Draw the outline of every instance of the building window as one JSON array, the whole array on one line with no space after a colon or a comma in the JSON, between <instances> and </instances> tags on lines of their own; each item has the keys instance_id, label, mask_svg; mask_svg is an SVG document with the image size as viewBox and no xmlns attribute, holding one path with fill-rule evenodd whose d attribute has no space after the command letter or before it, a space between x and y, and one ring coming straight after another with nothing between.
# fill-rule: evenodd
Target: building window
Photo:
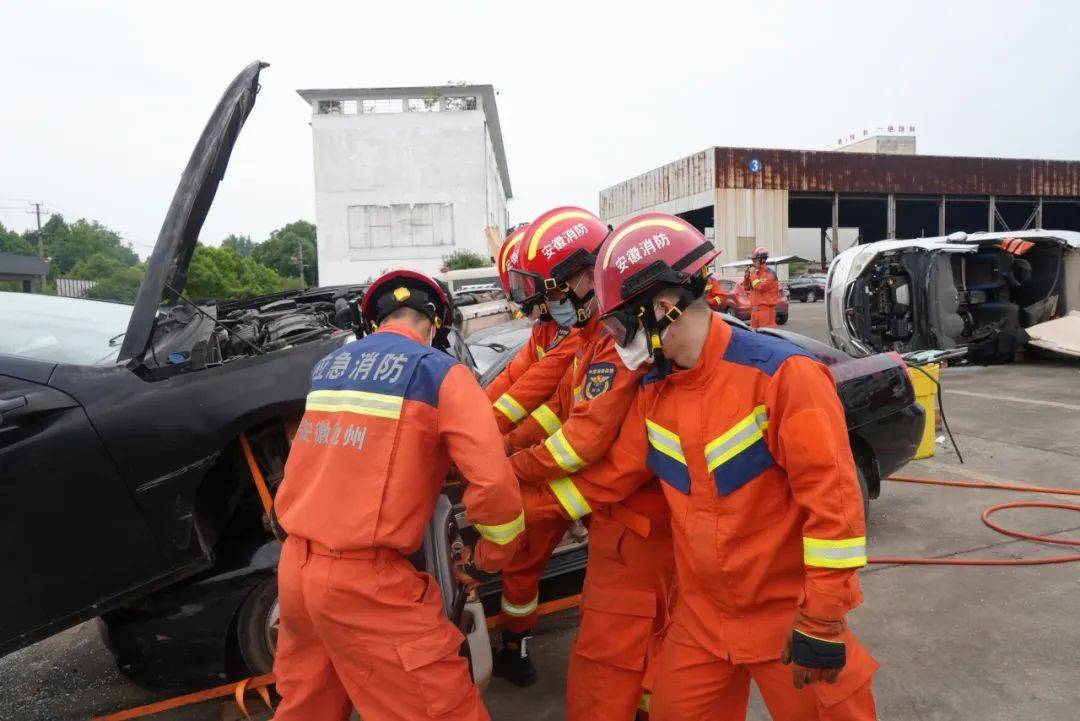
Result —
<instances>
[{"instance_id":1,"label":"building window","mask_svg":"<svg viewBox=\"0 0 1080 721\"><path fill-rule=\"evenodd\" d=\"M356 115L359 109L358 107L359 103L357 100L344 100L342 107L343 114L348 115Z\"/></svg>"},{"instance_id":2,"label":"building window","mask_svg":"<svg viewBox=\"0 0 1080 721\"><path fill-rule=\"evenodd\" d=\"M477 102L475 96L463 96L459 97L449 97L445 98L446 105L446 109L452 111L473 110L477 110Z\"/></svg>"},{"instance_id":3,"label":"building window","mask_svg":"<svg viewBox=\"0 0 1080 721\"><path fill-rule=\"evenodd\" d=\"M441 110L441 105L438 97L428 97L426 98L409 98L406 102L406 110L409 112L437 112Z\"/></svg>"},{"instance_id":4,"label":"building window","mask_svg":"<svg viewBox=\"0 0 1080 721\"><path fill-rule=\"evenodd\" d=\"M418 204L361 205L347 207L350 250L370 250L382 248L402 248L447 246L453 244L453 203L416 203Z\"/></svg>"},{"instance_id":5,"label":"building window","mask_svg":"<svg viewBox=\"0 0 1080 721\"><path fill-rule=\"evenodd\" d=\"M342 102L339 100L320 100L318 103L318 114L342 114Z\"/></svg>"},{"instance_id":6,"label":"building window","mask_svg":"<svg viewBox=\"0 0 1080 721\"><path fill-rule=\"evenodd\" d=\"M366 114L381 113L398 113L403 112L403 107L404 101L400 98L376 98L362 100L361 109L362 113Z\"/></svg>"}]
</instances>

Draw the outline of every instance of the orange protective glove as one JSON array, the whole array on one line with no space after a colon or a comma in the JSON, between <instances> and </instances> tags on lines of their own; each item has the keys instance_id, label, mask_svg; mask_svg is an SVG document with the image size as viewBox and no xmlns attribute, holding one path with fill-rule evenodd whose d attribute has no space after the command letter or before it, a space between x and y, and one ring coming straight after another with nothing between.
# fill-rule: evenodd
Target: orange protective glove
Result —
<instances>
[{"instance_id":1,"label":"orange protective glove","mask_svg":"<svg viewBox=\"0 0 1080 721\"><path fill-rule=\"evenodd\" d=\"M845 644L842 636L847 626L843 620L829 620L817 619L806 615L800 611L796 615L792 625L792 631L781 654L781 659L784 664L792 664L793 685L800 690L806 685L822 680L830 684L835 682L846 661Z\"/></svg>"}]
</instances>

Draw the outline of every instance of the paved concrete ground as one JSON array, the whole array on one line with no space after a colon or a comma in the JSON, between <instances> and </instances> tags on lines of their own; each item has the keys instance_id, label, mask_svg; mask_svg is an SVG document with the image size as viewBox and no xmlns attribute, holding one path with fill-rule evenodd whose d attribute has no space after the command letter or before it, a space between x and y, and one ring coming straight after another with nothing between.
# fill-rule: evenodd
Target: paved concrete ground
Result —
<instances>
[{"instance_id":1,"label":"paved concrete ground","mask_svg":"<svg viewBox=\"0 0 1080 721\"><path fill-rule=\"evenodd\" d=\"M1028 719L1071 721L1080 718L1080 565L1016 568L964 568L873 566L861 573L866 603L850 617L854 628L883 665L874 684L881 718L888 721L1005 720ZM911 464L904 473L964 480L996 480L1079 488L1077 440L1080 436L1080 363L1033 359L1008 366L948 369L944 374L946 411L966 462L961 466L953 450L939 444L936 458ZM117 672L91 624L86 624L0 660L0 719L73 719L155 698L125 681ZM870 509L869 532L872 555L908 555L959 558L1017 558L1068 553L1005 538L982 526L978 514L991 503L1037 496L888 483ZM495 720L562 720L565 662L575 631L575 613L569 612L543 619L532 648L541 668L541 682L525 691L494 679L486 697ZM1080 537L1080 517L1076 513L1023 511L1002 512L1000 520L1030 532ZM823 304L792 304L790 329L823 339ZM218 705L159 716L170 721L231 718ZM768 719L757 698L750 719Z\"/></svg>"}]
</instances>

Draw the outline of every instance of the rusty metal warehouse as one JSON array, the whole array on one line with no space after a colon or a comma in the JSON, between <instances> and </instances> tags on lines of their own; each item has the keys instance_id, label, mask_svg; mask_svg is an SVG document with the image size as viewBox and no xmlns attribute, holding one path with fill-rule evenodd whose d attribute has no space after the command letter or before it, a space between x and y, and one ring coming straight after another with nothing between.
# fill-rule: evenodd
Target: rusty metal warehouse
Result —
<instances>
[{"instance_id":1,"label":"rusty metal warehouse","mask_svg":"<svg viewBox=\"0 0 1080 721\"><path fill-rule=\"evenodd\" d=\"M600 191L600 216L616 224L635 214L653 209L677 214L712 236L724 260L745 258L755 245L764 245L778 255L788 252L788 228L820 229L820 259L826 260L837 252L841 228L857 228L857 242L942 235L958 231L995 231L1040 228L1080 230L1080 161L1063 161L719 147L713 147Z\"/></svg>"}]
</instances>

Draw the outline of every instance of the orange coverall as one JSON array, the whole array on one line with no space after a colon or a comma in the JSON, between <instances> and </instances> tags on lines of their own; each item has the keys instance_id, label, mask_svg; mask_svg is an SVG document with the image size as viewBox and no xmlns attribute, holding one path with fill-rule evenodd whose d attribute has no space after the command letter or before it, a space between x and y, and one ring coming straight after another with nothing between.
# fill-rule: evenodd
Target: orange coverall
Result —
<instances>
[{"instance_id":1,"label":"orange coverall","mask_svg":"<svg viewBox=\"0 0 1080 721\"><path fill-rule=\"evenodd\" d=\"M482 570L495 571L513 554L524 525L522 500L483 393L469 369L447 355L424 344L409 328L390 322L372 334L332 352L314 367L305 413L296 434L275 504L280 525L289 533L279 562L280 632L274 671L283 700L274 717L279 721L345 721L354 706L366 721L401 720L434 717L456 720L489 719L460 651L464 636L446 617L439 587L427 574L417 571L406 557L418 550L451 460L469 481L463 494L468 516L482 537L474 549L473 560Z\"/></svg>"},{"instance_id":2,"label":"orange coverall","mask_svg":"<svg viewBox=\"0 0 1080 721\"><path fill-rule=\"evenodd\" d=\"M485 390L496 411L495 416L500 432L507 434L539 408L555 391L570 365L580 344L580 334L576 329L564 330L555 321L538 321L534 323L530 339L518 352L503 371L489 384Z\"/></svg>"},{"instance_id":3,"label":"orange coverall","mask_svg":"<svg viewBox=\"0 0 1080 721\"><path fill-rule=\"evenodd\" d=\"M709 274L705 288L705 297L708 304L713 311L721 311L724 302L725 296L718 278L713 274Z\"/></svg>"},{"instance_id":4,"label":"orange coverall","mask_svg":"<svg viewBox=\"0 0 1080 721\"><path fill-rule=\"evenodd\" d=\"M791 343L731 327L715 315L697 366L660 380L650 373L608 457L574 476L580 487L591 481L611 487L634 487L655 472L671 507L679 597L656 674L651 714L657 720L745 719L750 679L757 683L774 719L785 721L821 719L863 720L876 718L870 682L878 665L850 631L844 633L848 661L834 684L819 682L795 690L790 669L779 660L797 611L820 620L840 620L862 600L855 569L867 562L861 496L847 437L844 413L827 369Z\"/></svg>"},{"instance_id":5,"label":"orange coverall","mask_svg":"<svg viewBox=\"0 0 1080 721\"><path fill-rule=\"evenodd\" d=\"M754 268L749 269L744 285L749 292L751 307L751 324L752 328L776 327L776 306L780 298L780 286L775 272L768 267L763 265L760 269Z\"/></svg>"},{"instance_id":6,"label":"orange coverall","mask_svg":"<svg viewBox=\"0 0 1080 721\"><path fill-rule=\"evenodd\" d=\"M587 326L579 330L580 342L573 361L571 373L564 376L555 397L542 405L511 434L512 443L522 448L510 458L516 476L522 484L552 481L559 501L567 511L565 517L555 518L528 527L518 552L502 572L503 588L499 626L512 632L523 633L535 626L540 576L571 521L587 515L591 509L567 476L602 457L617 434L620 423L635 394L638 380L644 371L631 372L622 365L613 341L595 317Z\"/></svg>"}]
</instances>

